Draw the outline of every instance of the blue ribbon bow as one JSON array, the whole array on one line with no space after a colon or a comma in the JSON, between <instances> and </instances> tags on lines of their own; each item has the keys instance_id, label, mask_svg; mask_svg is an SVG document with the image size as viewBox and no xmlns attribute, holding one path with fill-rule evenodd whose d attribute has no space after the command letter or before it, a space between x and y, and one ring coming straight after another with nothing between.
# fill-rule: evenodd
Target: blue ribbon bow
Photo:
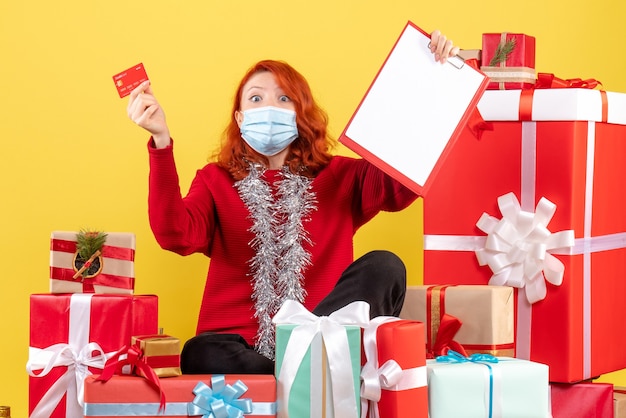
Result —
<instances>
[{"instance_id":1,"label":"blue ribbon bow","mask_svg":"<svg viewBox=\"0 0 626 418\"><path fill-rule=\"evenodd\" d=\"M455 351L449 350L447 355L437 357L435 361L445 363L459 363L470 362L485 365L489 370L489 418L492 418L493 414L493 374L491 365L488 363L498 363L498 358L490 354L476 353L466 357Z\"/></svg>"},{"instance_id":2,"label":"blue ribbon bow","mask_svg":"<svg viewBox=\"0 0 626 418\"><path fill-rule=\"evenodd\" d=\"M436 362L459 363L465 362L484 363L498 363L498 358L490 354L478 353L473 354L467 357L453 350L448 350L447 355L440 356L436 357Z\"/></svg>"},{"instance_id":3,"label":"blue ribbon bow","mask_svg":"<svg viewBox=\"0 0 626 418\"><path fill-rule=\"evenodd\" d=\"M253 409L252 399L248 398L239 399L240 396L249 389L241 380L237 380L233 385L225 384L225 375L216 375L211 377L211 384L212 388L202 382L198 382L193 391L196 396L192 402L188 404L188 416L202 416L202 418L240 418L247 414L251 414Z\"/></svg>"}]
</instances>

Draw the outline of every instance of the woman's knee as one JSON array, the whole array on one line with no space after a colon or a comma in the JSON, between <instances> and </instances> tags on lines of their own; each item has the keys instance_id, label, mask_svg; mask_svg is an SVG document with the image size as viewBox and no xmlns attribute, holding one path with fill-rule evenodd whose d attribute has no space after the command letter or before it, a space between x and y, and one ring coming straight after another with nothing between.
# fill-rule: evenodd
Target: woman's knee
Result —
<instances>
[{"instance_id":1,"label":"woman's knee","mask_svg":"<svg viewBox=\"0 0 626 418\"><path fill-rule=\"evenodd\" d=\"M385 250L374 250L365 254L362 258L367 265L367 267L373 274L394 281L394 284L406 287L406 267L401 258L391 251Z\"/></svg>"}]
</instances>

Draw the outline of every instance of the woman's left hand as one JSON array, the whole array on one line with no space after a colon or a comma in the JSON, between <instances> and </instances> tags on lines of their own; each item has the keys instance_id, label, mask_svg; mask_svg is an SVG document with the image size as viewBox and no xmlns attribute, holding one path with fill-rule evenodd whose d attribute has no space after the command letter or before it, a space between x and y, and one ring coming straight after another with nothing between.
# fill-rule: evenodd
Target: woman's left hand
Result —
<instances>
[{"instance_id":1,"label":"woman's left hand","mask_svg":"<svg viewBox=\"0 0 626 418\"><path fill-rule=\"evenodd\" d=\"M431 38L430 47L431 51L435 56L435 60L440 62L445 63L448 58L457 55L459 51L459 47L453 45L453 42L444 35L438 30L436 30L431 33Z\"/></svg>"}]
</instances>

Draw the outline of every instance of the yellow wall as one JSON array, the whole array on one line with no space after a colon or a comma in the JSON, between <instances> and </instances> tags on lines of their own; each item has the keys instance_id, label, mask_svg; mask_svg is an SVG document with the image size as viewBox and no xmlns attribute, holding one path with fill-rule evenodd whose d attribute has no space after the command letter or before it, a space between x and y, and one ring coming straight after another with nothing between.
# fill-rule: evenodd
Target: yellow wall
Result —
<instances>
[{"instance_id":1,"label":"yellow wall","mask_svg":"<svg viewBox=\"0 0 626 418\"><path fill-rule=\"evenodd\" d=\"M626 3L620 0L500 2L495 0L439 2L348 0L286 1L174 1L156 0L62 1L4 0L0 4L0 193L0 270L3 274L0 334L5 342L0 347L0 404L12 405L15 417L27 416L27 376L24 368L27 358L29 319L29 294L48 291L49 234L53 230L74 230L85 227L114 231L133 231L137 234L136 293L157 293L160 297L160 325L170 334L186 339L194 334L196 316L208 261L201 256L181 257L159 250L151 235L146 216L147 136L125 117L126 100L118 99L111 76L140 61L144 62L177 141L176 154L183 190L214 146L229 113L232 91L247 66L262 58L285 59L308 77L318 99L331 115L331 131L338 136L389 49L409 18L428 31L439 27L463 48L480 48L482 32L523 32L537 36L537 70L565 77L599 78L607 90L626 92L624 41L626 37ZM373 248L390 248L406 259L412 283L420 282L421 200L403 213L380 216L357 235L358 254ZM626 385L626 374L614 373L604 379Z\"/></svg>"}]
</instances>

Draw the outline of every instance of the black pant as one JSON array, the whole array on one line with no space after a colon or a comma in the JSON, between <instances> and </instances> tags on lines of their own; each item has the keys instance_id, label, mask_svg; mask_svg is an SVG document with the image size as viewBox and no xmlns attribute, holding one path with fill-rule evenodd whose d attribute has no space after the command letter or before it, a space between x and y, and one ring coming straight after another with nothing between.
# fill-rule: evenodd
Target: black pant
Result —
<instances>
[{"instance_id":1,"label":"black pant","mask_svg":"<svg viewBox=\"0 0 626 418\"><path fill-rule=\"evenodd\" d=\"M406 269L399 257L389 251L371 251L353 262L343 273L332 291L318 305L312 312L318 316L326 316L354 301L364 301L370 304L370 317L385 316L399 316L404 300L406 289ZM184 374L274 374L274 362L256 352L239 334L220 334L207 332L196 336L185 343L181 355L181 369Z\"/></svg>"}]
</instances>

